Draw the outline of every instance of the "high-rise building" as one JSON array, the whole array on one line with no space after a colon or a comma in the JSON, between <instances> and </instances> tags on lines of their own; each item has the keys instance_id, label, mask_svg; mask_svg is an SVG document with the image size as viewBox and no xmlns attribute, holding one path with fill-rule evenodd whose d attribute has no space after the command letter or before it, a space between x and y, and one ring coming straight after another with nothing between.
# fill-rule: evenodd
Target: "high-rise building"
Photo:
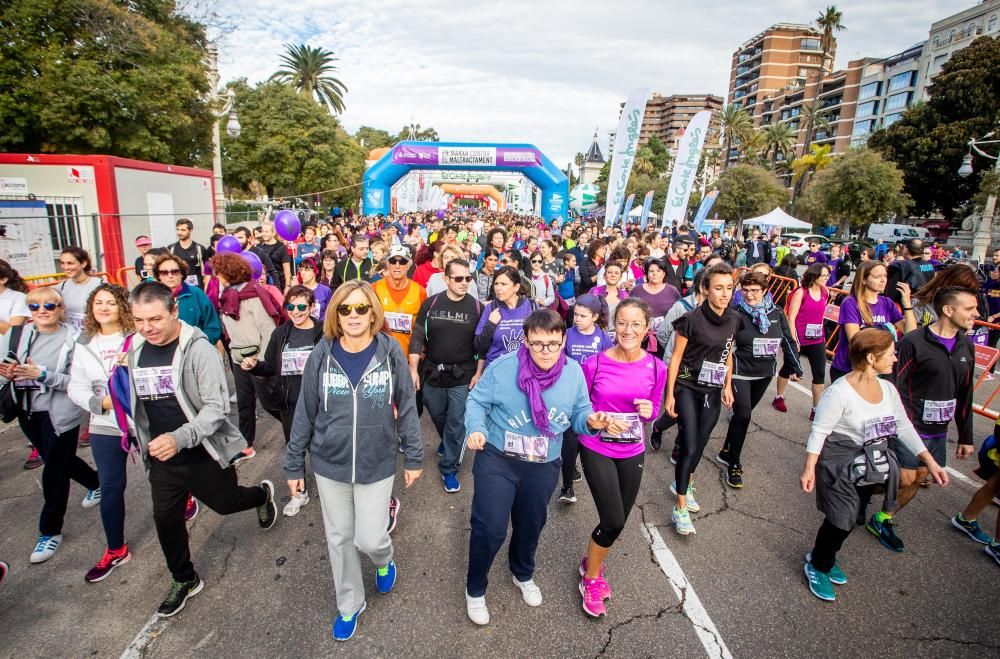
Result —
<instances>
[{"instance_id":1,"label":"high-rise building","mask_svg":"<svg viewBox=\"0 0 1000 659\"><path fill-rule=\"evenodd\" d=\"M903 112L916 101L920 62L927 42L920 42L901 52L884 59L875 61L865 66L861 79L857 105L851 137L851 146L860 146L866 144L869 136L873 131L890 126L901 118Z\"/></svg>"},{"instance_id":2,"label":"high-rise building","mask_svg":"<svg viewBox=\"0 0 1000 659\"><path fill-rule=\"evenodd\" d=\"M974 6L936 22L931 25L928 39L921 58L918 85L916 96L919 101L928 98L927 89L934 77L955 52L967 46L977 37L984 36L1000 37L1000 0L983 0Z\"/></svg>"},{"instance_id":3,"label":"high-rise building","mask_svg":"<svg viewBox=\"0 0 1000 659\"><path fill-rule=\"evenodd\" d=\"M640 147L646 144L652 136L656 135L672 154L676 154L678 143L688 124L698 111L709 110L713 112L706 138L705 148L711 150L719 150L720 121L723 99L719 96L708 94L696 94L663 96L654 92L646 105L638 143Z\"/></svg>"}]
</instances>

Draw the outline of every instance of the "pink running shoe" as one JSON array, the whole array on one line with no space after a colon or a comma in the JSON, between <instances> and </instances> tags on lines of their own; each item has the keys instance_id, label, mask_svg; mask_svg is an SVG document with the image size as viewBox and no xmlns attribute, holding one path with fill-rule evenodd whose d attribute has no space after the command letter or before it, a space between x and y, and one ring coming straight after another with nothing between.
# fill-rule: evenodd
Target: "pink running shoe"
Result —
<instances>
[{"instance_id":1,"label":"pink running shoe","mask_svg":"<svg viewBox=\"0 0 1000 659\"><path fill-rule=\"evenodd\" d=\"M602 583L605 590L602 594L603 599L609 599L612 594L612 590L605 578L605 569L606 565L602 565L599 572L599 581ZM585 577L587 568L587 557L581 559L579 570L580 577Z\"/></svg>"},{"instance_id":2,"label":"pink running shoe","mask_svg":"<svg viewBox=\"0 0 1000 659\"><path fill-rule=\"evenodd\" d=\"M608 585L602 578L594 579L583 578L580 583L579 588L582 598L582 606L585 613L592 617L598 618L606 615L606 611L603 594Z\"/></svg>"}]
</instances>

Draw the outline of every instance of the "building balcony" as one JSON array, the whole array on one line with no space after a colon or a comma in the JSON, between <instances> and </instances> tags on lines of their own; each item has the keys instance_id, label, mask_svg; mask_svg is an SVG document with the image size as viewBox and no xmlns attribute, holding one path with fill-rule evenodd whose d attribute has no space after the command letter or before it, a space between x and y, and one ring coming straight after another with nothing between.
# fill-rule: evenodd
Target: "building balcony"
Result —
<instances>
[{"instance_id":1,"label":"building balcony","mask_svg":"<svg viewBox=\"0 0 1000 659\"><path fill-rule=\"evenodd\" d=\"M843 100L843 96L839 96L831 98L824 99L820 102L819 109L825 109L840 105L842 104Z\"/></svg>"},{"instance_id":2,"label":"building balcony","mask_svg":"<svg viewBox=\"0 0 1000 659\"><path fill-rule=\"evenodd\" d=\"M828 131L816 131L813 142L822 142L826 141L833 140L837 137L837 130L832 130Z\"/></svg>"}]
</instances>

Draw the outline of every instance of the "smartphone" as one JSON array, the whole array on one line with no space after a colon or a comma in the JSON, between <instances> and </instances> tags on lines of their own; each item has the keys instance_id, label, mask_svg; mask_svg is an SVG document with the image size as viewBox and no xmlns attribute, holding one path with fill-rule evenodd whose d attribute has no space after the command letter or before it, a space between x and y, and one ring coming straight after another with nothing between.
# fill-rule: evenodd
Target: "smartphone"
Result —
<instances>
[{"instance_id":1,"label":"smartphone","mask_svg":"<svg viewBox=\"0 0 1000 659\"><path fill-rule=\"evenodd\" d=\"M12 351L10 351L3 360L3 364L20 364L16 354Z\"/></svg>"}]
</instances>

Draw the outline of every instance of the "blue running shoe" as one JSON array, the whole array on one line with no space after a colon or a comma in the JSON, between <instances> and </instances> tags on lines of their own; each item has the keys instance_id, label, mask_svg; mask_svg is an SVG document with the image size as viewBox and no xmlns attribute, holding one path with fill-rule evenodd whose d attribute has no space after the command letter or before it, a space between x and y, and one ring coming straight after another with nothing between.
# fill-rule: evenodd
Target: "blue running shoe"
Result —
<instances>
[{"instance_id":1,"label":"blue running shoe","mask_svg":"<svg viewBox=\"0 0 1000 659\"><path fill-rule=\"evenodd\" d=\"M396 580L397 570L394 561L391 561L386 567L377 568L376 573L376 585L378 592L384 594L389 593L392 589Z\"/></svg>"},{"instance_id":2,"label":"blue running shoe","mask_svg":"<svg viewBox=\"0 0 1000 659\"><path fill-rule=\"evenodd\" d=\"M990 543L984 547L985 553L991 557L1000 565L1000 544L994 543Z\"/></svg>"},{"instance_id":3,"label":"blue running shoe","mask_svg":"<svg viewBox=\"0 0 1000 659\"><path fill-rule=\"evenodd\" d=\"M363 603L360 609L352 615L346 616L338 615L333 624L333 636L336 641L346 641L352 638L356 630L359 616L366 610L366 603Z\"/></svg>"},{"instance_id":4,"label":"blue running shoe","mask_svg":"<svg viewBox=\"0 0 1000 659\"><path fill-rule=\"evenodd\" d=\"M831 582L836 585L843 585L847 583L847 579L846 575L840 567L835 563L828 574L828 576ZM811 551L805 555L805 559L807 563L811 563L812 556Z\"/></svg>"},{"instance_id":5,"label":"blue running shoe","mask_svg":"<svg viewBox=\"0 0 1000 659\"><path fill-rule=\"evenodd\" d=\"M442 476L445 491L449 493L454 493L460 491L460 483L456 474L444 474Z\"/></svg>"},{"instance_id":6,"label":"blue running shoe","mask_svg":"<svg viewBox=\"0 0 1000 659\"><path fill-rule=\"evenodd\" d=\"M975 541L981 544L988 545L992 542L993 538L981 528L977 520L965 520L959 512L951 520L952 526L966 534Z\"/></svg>"},{"instance_id":7,"label":"blue running shoe","mask_svg":"<svg viewBox=\"0 0 1000 659\"><path fill-rule=\"evenodd\" d=\"M810 591L818 598L825 601L835 601L836 597L830 577L825 573L819 571L812 566L811 562L806 562L804 569Z\"/></svg>"},{"instance_id":8,"label":"blue running shoe","mask_svg":"<svg viewBox=\"0 0 1000 659\"><path fill-rule=\"evenodd\" d=\"M868 531L877 537L882 545L891 550L897 552L904 552L904 545L901 539L896 535L892 517L888 518L883 521L878 521L878 513L874 513L868 520L865 526Z\"/></svg>"}]
</instances>

